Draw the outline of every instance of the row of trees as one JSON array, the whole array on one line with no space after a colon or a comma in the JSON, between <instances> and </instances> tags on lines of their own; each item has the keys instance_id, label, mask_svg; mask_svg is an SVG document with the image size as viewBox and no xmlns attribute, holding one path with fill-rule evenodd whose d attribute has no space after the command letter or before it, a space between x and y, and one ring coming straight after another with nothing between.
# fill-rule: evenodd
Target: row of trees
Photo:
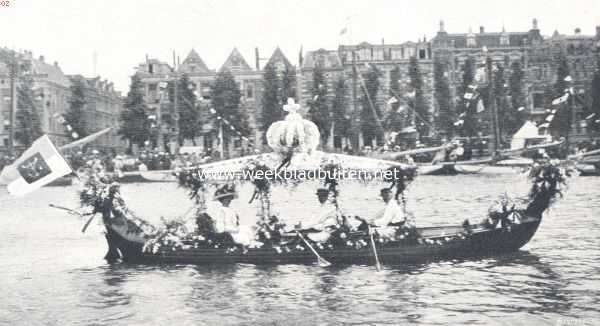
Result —
<instances>
[{"instance_id":1,"label":"row of trees","mask_svg":"<svg viewBox=\"0 0 600 326\"><path fill-rule=\"evenodd\" d=\"M124 103L124 108L120 115L121 124L119 134L132 145L144 146L148 140L156 146L161 126L156 123L161 118L161 123L169 127L170 132L163 139L166 143L172 134L181 146L185 140L190 140L195 146L195 139L202 134L204 123L213 122L215 131L222 127L224 144L227 144L232 136L238 132L245 136L249 135L250 131L247 114L241 107L241 93L239 85L229 70L223 70L218 73L210 88L210 99L214 114L203 113L198 105L197 97L194 91L196 87L187 75L183 74L176 79L167 83L165 92L169 105L169 115L165 115L166 120L162 120L163 117L148 116L148 107L144 100L145 86L138 75L132 75L130 88ZM228 128L222 125L226 119Z\"/></svg>"},{"instance_id":2,"label":"row of trees","mask_svg":"<svg viewBox=\"0 0 600 326\"><path fill-rule=\"evenodd\" d=\"M383 94L381 80L384 73L374 65L369 65L368 69L357 78L357 112L352 112L353 105L348 99L348 95L350 83L343 75L334 80L328 85L324 70L318 66L314 68L312 75L312 85L310 89L311 99L308 103L310 107L309 117L319 128L321 135L321 143L325 144L331 136L334 127L334 135L347 138L356 137L358 129L362 132L365 143L369 144L374 140L381 145L384 141L384 133L394 131L398 131L414 124L421 135L429 134L430 128L430 122L429 104L426 99L422 74L416 58L411 58L409 65L408 74L410 81L407 89L402 89L400 82L402 77L400 67L396 66L390 72L390 80L386 97L395 100L390 100L383 103L377 99Z\"/></svg>"},{"instance_id":3,"label":"row of trees","mask_svg":"<svg viewBox=\"0 0 600 326\"><path fill-rule=\"evenodd\" d=\"M436 114L431 116L423 80L423 74L416 58L411 58L408 69L409 84L404 87L400 82L403 78L400 67L394 67L390 72L388 92L382 97L392 99L384 103L378 101L382 96L382 71L372 64L357 79L357 113L350 110L353 105L348 95L351 84L343 75L331 81L322 68L317 66L313 71L310 94L308 118L318 126L322 137L321 142L326 145L332 135L351 138L359 130L363 133L366 144L376 139L381 144L385 132L399 131L406 127L414 125L420 135L445 136L449 138L455 135L468 136L491 133L489 110L484 110L473 101L463 97L464 93L472 92L471 85L477 84L476 77L478 66L474 58L468 58L461 67L461 81L453 99L449 75L452 63L442 57L435 57L433 65L433 83ZM485 109L494 101L496 106L500 131L503 136L508 136L517 131L526 119L525 73L521 61L510 62L507 57L503 63L496 63L492 73L494 86L492 95L485 82L479 85L477 91ZM282 107L289 97L296 98L297 81L295 68L290 65L278 71L274 65L266 65L263 77L261 100L260 128L264 131L270 124L283 118ZM250 135L247 113L241 109L240 100L242 96L239 85L228 70L220 71L211 86L211 107L216 111L216 115L232 123L235 129L245 135ZM182 75L177 81L177 93L174 82L168 84L169 103L176 103L179 116L179 126L178 141L193 140L200 135L203 123L207 121L207 114L201 114L194 91L195 87L187 75ZM152 121L148 119L146 106L144 102L144 88L140 78L134 75L121 117L123 123L120 133L133 143L142 144L156 134L152 129ZM587 114L598 113L597 117L588 123L590 129L600 132L600 59L586 99ZM546 96L548 103L563 94L567 83L564 79L569 73L566 58L559 57L556 81L548 90ZM558 110L551 126L557 133L565 133L571 121L569 109ZM71 111L76 112L85 102L75 95L71 103ZM76 128L85 128L74 118L68 122ZM225 128L224 137L226 142L233 133ZM213 118L216 130L220 121Z\"/></svg>"}]
</instances>

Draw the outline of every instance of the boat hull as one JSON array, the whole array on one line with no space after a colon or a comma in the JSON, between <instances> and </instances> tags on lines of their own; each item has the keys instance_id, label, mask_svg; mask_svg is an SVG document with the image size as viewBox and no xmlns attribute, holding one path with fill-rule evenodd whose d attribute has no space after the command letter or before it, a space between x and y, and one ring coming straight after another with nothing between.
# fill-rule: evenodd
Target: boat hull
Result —
<instances>
[{"instance_id":1,"label":"boat hull","mask_svg":"<svg viewBox=\"0 0 600 326\"><path fill-rule=\"evenodd\" d=\"M527 222L512 225L508 227L489 229L478 227L471 227L469 232L463 233L465 229L461 226L425 228L417 230L423 237L420 243L407 244L393 241L376 244L377 253L382 263L416 262L423 262L462 258L473 258L518 250L532 238L540 224L541 218L530 218ZM223 248L205 248L191 249L162 248L157 253L144 252L143 243L138 241L133 241L117 229L108 227L107 238L110 244L119 249L123 261L142 263L172 263L195 264L234 263L267 264L303 264L316 262L316 256L308 249L287 251L270 247L243 250L237 249L232 252ZM324 249L315 248L322 257L333 263L366 264L372 264L375 258L372 247L368 245L358 249L351 247ZM451 236L450 241L444 231L465 235L461 237Z\"/></svg>"},{"instance_id":2,"label":"boat hull","mask_svg":"<svg viewBox=\"0 0 600 326\"><path fill-rule=\"evenodd\" d=\"M470 165L450 164L428 165L421 165L417 168L420 175L446 175L469 174L475 174L479 172L487 166L483 165Z\"/></svg>"}]
</instances>

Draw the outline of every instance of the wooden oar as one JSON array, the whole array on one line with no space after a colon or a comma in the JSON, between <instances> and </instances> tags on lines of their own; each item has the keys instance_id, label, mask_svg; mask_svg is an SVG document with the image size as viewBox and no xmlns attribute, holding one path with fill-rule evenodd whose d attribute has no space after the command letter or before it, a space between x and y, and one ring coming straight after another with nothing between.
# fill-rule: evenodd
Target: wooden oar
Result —
<instances>
[{"instance_id":1,"label":"wooden oar","mask_svg":"<svg viewBox=\"0 0 600 326\"><path fill-rule=\"evenodd\" d=\"M324 267L330 266L332 264L320 256L312 246L308 242L302 235L300 232L296 231L297 234L304 242L315 255L316 255L319 266Z\"/></svg>"},{"instance_id":2,"label":"wooden oar","mask_svg":"<svg viewBox=\"0 0 600 326\"><path fill-rule=\"evenodd\" d=\"M371 231L371 230L370 226L368 230L369 231L370 239L372 247L376 262L376 267L377 271L381 271L381 267L377 252L374 239L373 234Z\"/></svg>"},{"instance_id":3,"label":"wooden oar","mask_svg":"<svg viewBox=\"0 0 600 326\"><path fill-rule=\"evenodd\" d=\"M82 217L86 216L87 215L92 215L84 225L82 229L82 233L85 233L86 230L95 216L96 215L95 213L91 213L83 214L79 212L72 209L61 206L50 204L48 206L66 211L70 214L75 215Z\"/></svg>"}]
</instances>

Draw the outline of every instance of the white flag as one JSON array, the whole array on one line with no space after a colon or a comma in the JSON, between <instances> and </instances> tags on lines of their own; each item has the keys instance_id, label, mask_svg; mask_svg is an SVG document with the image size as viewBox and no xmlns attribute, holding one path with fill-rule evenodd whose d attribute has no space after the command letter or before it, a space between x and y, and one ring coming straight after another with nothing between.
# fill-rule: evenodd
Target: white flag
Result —
<instances>
[{"instance_id":1,"label":"white flag","mask_svg":"<svg viewBox=\"0 0 600 326\"><path fill-rule=\"evenodd\" d=\"M571 76L569 75L565 77L564 80L564 81L571 82L573 80Z\"/></svg>"},{"instance_id":2,"label":"white flag","mask_svg":"<svg viewBox=\"0 0 600 326\"><path fill-rule=\"evenodd\" d=\"M398 102L397 98L395 96L391 97L387 102L389 106L390 105Z\"/></svg>"},{"instance_id":3,"label":"white flag","mask_svg":"<svg viewBox=\"0 0 600 326\"><path fill-rule=\"evenodd\" d=\"M464 120L459 120L455 122L454 125L455 126L459 126L463 124L464 122Z\"/></svg>"},{"instance_id":4,"label":"white flag","mask_svg":"<svg viewBox=\"0 0 600 326\"><path fill-rule=\"evenodd\" d=\"M464 99L469 100L471 100L473 97L473 93L470 93L468 92L464 94Z\"/></svg>"},{"instance_id":5,"label":"white flag","mask_svg":"<svg viewBox=\"0 0 600 326\"><path fill-rule=\"evenodd\" d=\"M5 167L0 174L0 182L8 184L7 189L10 194L17 196L22 196L43 186L59 178L72 172L70 167L52 143L46 134L36 140L13 164Z\"/></svg>"},{"instance_id":6,"label":"white flag","mask_svg":"<svg viewBox=\"0 0 600 326\"><path fill-rule=\"evenodd\" d=\"M553 120L554 116L554 114L550 114L552 115L547 116L545 120L545 121L550 122Z\"/></svg>"},{"instance_id":7,"label":"white flag","mask_svg":"<svg viewBox=\"0 0 600 326\"><path fill-rule=\"evenodd\" d=\"M564 95L560 97L555 99L552 101L552 105L557 105L566 102L569 96L569 93L565 93Z\"/></svg>"}]
</instances>

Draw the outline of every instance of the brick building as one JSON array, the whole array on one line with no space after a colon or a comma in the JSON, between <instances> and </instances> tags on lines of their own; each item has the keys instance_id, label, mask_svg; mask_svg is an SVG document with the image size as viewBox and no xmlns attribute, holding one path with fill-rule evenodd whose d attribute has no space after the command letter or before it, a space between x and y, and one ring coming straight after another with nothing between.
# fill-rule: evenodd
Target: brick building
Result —
<instances>
[{"instance_id":1,"label":"brick building","mask_svg":"<svg viewBox=\"0 0 600 326\"><path fill-rule=\"evenodd\" d=\"M69 141L63 126L57 120L54 116L56 114L64 114L68 106L68 102L70 94L70 81L63 73L57 62L50 64L45 62L43 55L36 59L31 52L27 51L21 53L21 60L29 70L22 72L33 77L34 100L40 120L42 131L47 134L57 146L65 144ZM8 132L7 127L11 124L9 119L11 107L10 96L10 82L8 76L8 70L5 64L0 63L0 91L2 94L2 98L0 102L0 111L3 123L0 126L0 146L4 150L8 145ZM0 51L11 51L4 49L0 49Z\"/></svg>"},{"instance_id":2,"label":"brick building","mask_svg":"<svg viewBox=\"0 0 600 326\"><path fill-rule=\"evenodd\" d=\"M73 79L85 81L86 89L86 113L85 119L90 132L101 130L108 126L118 127L118 119L122 105L120 94L114 91L113 85L107 81L102 81L98 78L85 78L81 76L69 76L65 75L57 62L47 63L42 55L35 59L32 52L26 51L19 54L20 60L24 67L29 67L27 71L21 72L33 78L33 100L40 119L42 132L49 135L55 145L60 146L73 141L66 129L57 117L66 113L70 105L71 87ZM5 151L8 145L8 129L11 106L10 97L10 82L6 65L0 61L0 112L1 116L0 131L0 151ZM124 144L116 135L116 128L111 133L102 137L97 144L101 147L119 147ZM0 49L0 51L12 51L7 49ZM15 146L21 146L15 142Z\"/></svg>"},{"instance_id":3,"label":"brick building","mask_svg":"<svg viewBox=\"0 0 600 326\"><path fill-rule=\"evenodd\" d=\"M195 140L196 144L207 149L216 147L218 132L213 126L213 117L211 113L210 90L211 83L215 80L218 71L226 69L230 71L240 87L241 95L241 109L247 113L250 127L254 134L248 138L252 144L260 144L256 140L262 137L260 120L263 76L264 70L261 70L258 50L256 50L255 65L251 66L235 47L222 66L217 70L209 69L196 50L191 50L184 60L178 65L176 70L170 65L156 59L148 59L137 67L136 73L141 79L145 86L146 102L149 108L148 114L158 118L161 132L166 141L170 137L173 142L173 126L170 122L173 114L172 104L168 100L165 88L167 82L174 80L176 76L187 74L194 88L198 103L202 124L201 136ZM292 65L278 47L269 58L266 65L272 64L280 71ZM236 141L239 147L239 136Z\"/></svg>"},{"instance_id":4,"label":"brick building","mask_svg":"<svg viewBox=\"0 0 600 326\"><path fill-rule=\"evenodd\" d=\"M90 134L104 129L110 127L114 127L111 131L97 139L94 143L94 146L106 149L110 149L121 150L126 148L126 144L117 133L118 129L120 113L123 107L123 100L120 92L115 91L113 83L107 80L103 80L99 77L91 78L87 78L80 75L70 75L69 78L73 85L78 84L83 85L83 90L85 102L84 111L84 118L87 130Z\"/></svg>"},{"instance_id":5,"label":"brick building","mask_svg":"<svg viewBox=\"0 0 600 326\"><path fill-rule=\"evenodd\" d=\"M340 45L337 50L320 49L306 53L300 69L301 80L300 85L301 103L306 106L311 99L312 80L315 67L320 67L325 73L328 89L332 90L333 83L341 77L352 83L353 67L357 68L359 77L357 91L358 98L363 93L360 87L360 76L366 72L370 65L374 65L383 73L380 79L380 89L374 101L376 105L385 110L385 102L389 97L390 71L398 66L401 72L400 87L402 92L408 89L410 78L408 72L410 57L416 57L423 77L425 97L430 108L430 117L434 117L437 111L433 83L433 60L438 58L446 61L450 65L447 74L450 84L452 101L456 104L463 94L458 94L461 83L464 63L470 57L478 63L483 63L488 55L495 64L502 64L505 69L506 78L511 75L510 66L513 61L519 61L525 73L524 80L527 110L533 120L538 121L543 120L546 114L544 91L555 83L556 79L557 62L556 58L559 53L564 54L567 59L574 87L583 98L588 89L600 50L600 26L596 28L596 35L582 35L578 27L572 35L562 35L556 32L551 36L543 36L538 26L537 20L533 19L531 29L526 31L509 32L504 28L499 32L487 32L482 25L477 33L470 30L466 33L448 33L442 21L436 35L428 42L425 37L417 42L407 42L400 44L370 44L365 42L355 45ZM582 108L579 104L573 112L572 139L585 137ZM346 94L347 112L360 109L360 103L353 104L354 87L349 87Z\"/></svg>"},{"instance_id":6,"label":"brick building","mask_svg":"<svg viewBox=\"0 0 600 326\"><path fill-rule=\"evenodd\" d=\"M562 35L556 31L550 36L543 36L540 30L537 19L533 19L531 29L527 31L515 32L508 32L503 28L501 32L486 32L483 27L479 27L479 33L448 33L445 29L444 23L440 21L440 28L435 37L431 40L433 55L446 59L450 64L449 78L453 95L462 96L457 90L462 81L462 68L467 58L472 57L478 62L484 62L486 56L490 56L495 64L503 65L507 79L511 72L510 68L512 62L519 61L525 73L524 80L524 93L526 97L526 110L530 115L530 119L538 122L544 119L547 113L547 101L546 90L555 83L559 55L564 55L567 60L574 87L580 97L584 98L590 84L593 73L595 69L600 45L600 27L596 27L596 35L582 35L580 29L576 28L572 35ZM573 121L571 135L573 140L587 137L583 121L583 105L575 105L573 112Z\"/></svg>"},{"instance_id":7,"label":"brick building","mask_svg":"<svg viewBox=\"0 0 600 326\"><path fill-rule=\"evenodd\" d=\"M355 45L340 45L337 50L331 50L319 49L315 51L308 51L304 56L300 71L301 79L300 88L301 104L307 108L312 98L313 80L313 72L317 66L324 72L328 90L334 90L334 83L342 77L346 82L345 102L348 106L346 110L350 116L355 117L354 110L362 110L360 102L354 105L353 99L360 97L363 93L362 87L363 83L362 77L373 64L381 73L379 80L380 87L373 104L378 107L384 112L387 108L386 103L390 97L389 87L390 85L391 71L397 67L400 72L400 96L410 91L409 62L411 57L416 57L418 66L423 77L423 90L430 113L434 112L433 99L433 67L431 43L424 39L417 42L407 42L399 44L372 44L365 42ZM353 87L353 67L357 68L357 86ZM334 135L336 146L346 143L345 139L338 140L340 135ZM363 144L362 135L359 135L359 146L371 144ZM331 101L335 95L330 91L328 96Z\"/></svg>"}]
</instances>

